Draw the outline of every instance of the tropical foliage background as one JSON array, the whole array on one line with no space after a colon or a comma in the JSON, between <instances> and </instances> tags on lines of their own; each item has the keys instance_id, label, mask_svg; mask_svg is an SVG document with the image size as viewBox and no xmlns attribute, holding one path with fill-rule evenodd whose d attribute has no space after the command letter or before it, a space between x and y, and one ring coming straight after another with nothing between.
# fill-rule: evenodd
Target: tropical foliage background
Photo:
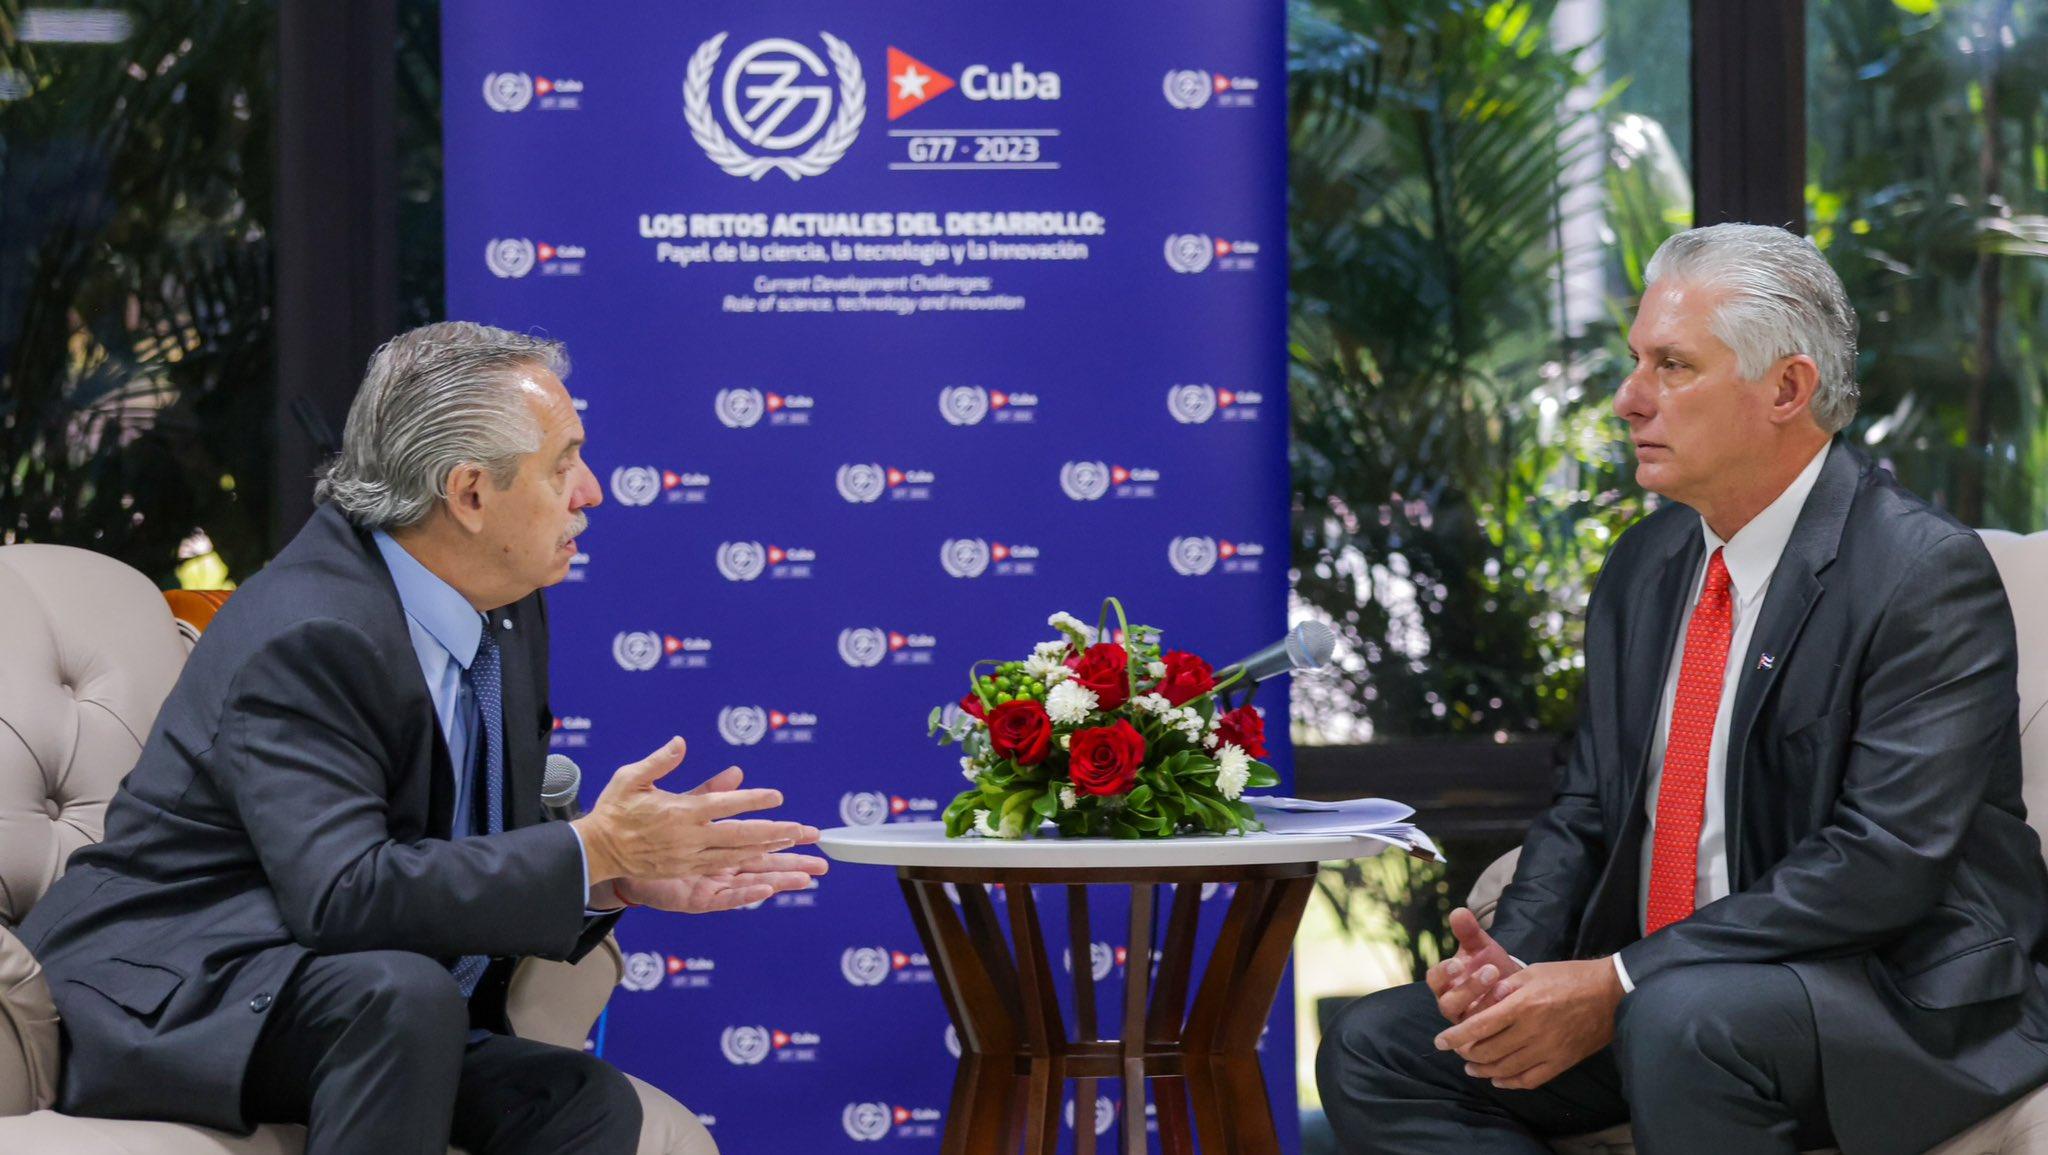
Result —
<instances>
[{"instance_id":1,"label":"tropical foliage background","mask_svg":"<svg viewBox=\"0 0 2048 1155\"><path fill-rule=\"evenodd\" d=\"M0 0L0 541L58 542L106 551L169 586L183 573L198 585L252 570L270 555L268 510L270 390L275 371L270 284L274 119L274 5L253 0L131 0L119 9L67 9Z\"/></svg>"}]
</instances>

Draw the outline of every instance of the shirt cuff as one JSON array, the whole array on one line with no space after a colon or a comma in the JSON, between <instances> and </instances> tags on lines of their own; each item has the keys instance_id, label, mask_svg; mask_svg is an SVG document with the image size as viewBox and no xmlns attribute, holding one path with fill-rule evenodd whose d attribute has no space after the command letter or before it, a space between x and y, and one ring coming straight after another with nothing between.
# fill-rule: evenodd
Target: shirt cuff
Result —
<instances>
[{"instance_id":1,"label":"shirt cuff","mask_svg":"<svg viewBox=\"0 0 2048 1155\"><path fill-rule=\"evenodd\" d=\"M1617 976L1625 995L1633 992L1634 986L1619 952L1611 956Z\"/></svg>"},{"instance_id":2,"label":"shirt cuff","mask_svg":"<svg viewBox=\"0 0 2048 1155\"><path fill-rule=\"evenodd\" d=\"M590 888L587 852L580 832L572 825L571 832L575 835L578 847L586 904L584 911L585 917L597 917L615 912L612 910L602 910L594 909L587 905Z\"/></svg>"}]
</instances>

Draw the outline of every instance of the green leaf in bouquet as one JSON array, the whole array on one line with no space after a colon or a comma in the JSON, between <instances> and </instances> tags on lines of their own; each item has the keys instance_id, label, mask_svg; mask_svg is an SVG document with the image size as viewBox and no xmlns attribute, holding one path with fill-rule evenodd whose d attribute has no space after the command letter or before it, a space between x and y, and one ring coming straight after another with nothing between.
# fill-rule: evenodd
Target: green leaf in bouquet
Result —
<instances>
[{"instance_id":1,"label":"green leaf in bouquet","mask_svg":"<svg viewBox=\"0 0 2048 1155\"><path fill-rule=\"evenodd\" d=\"M1052 819L1056 817L1059 809L1057 796L1049 791L1038 795L1031 805L1032 811L1044 819Z\"/></svg>"},{"instance_id":2,"label":"green leaf in bouquet","mask_svg":"<svg viewBox=\"0 0 2048 1155\"><path fill-rule=\"evenodd\" d=\"M1278 774L1273 768L1263 763L1254 761L1250 765L1246 785L1247 789L1266 788L1278 785Z\"/></svg>"},{"instance_id":3,"label":"green leaf in bouquet","mask_svg":"<svg viewBox=\"0 0 2048 1155\"><path fill-rule=\"evenodd\" d=\"M942 717L945 707L942 705L933 707L928 719L928 736L938 733L942 726Z\"/></svg>"},{"instance_id":4,"label":"green leaf in bouquet","mask_svg":"<svg viewBox=\"0 0 2048 1155\"><path fill-rule=\"evenodd\" d=\"M942 816L946 832L949 837L960 837L973 827L973 813L983 809L981 801L984 795L977 789L970 789L957 796L947 807Z\"/></svg>"},{"instance_id":5,"label":"green leaf in bouquet","mask_svg":"<svg viewBox=\"0 0 2048 1155\"><path fill-rule=\"evenodd\" d=\"M1008 796L1001 804L1000 817L1001 823L1006 824L1014 821L1021 822L1025 821L1025 815L1030 813L1035 799L1044 796L1042 792L1027 789L1018 790Z\"/></svg>"}]
</instances>

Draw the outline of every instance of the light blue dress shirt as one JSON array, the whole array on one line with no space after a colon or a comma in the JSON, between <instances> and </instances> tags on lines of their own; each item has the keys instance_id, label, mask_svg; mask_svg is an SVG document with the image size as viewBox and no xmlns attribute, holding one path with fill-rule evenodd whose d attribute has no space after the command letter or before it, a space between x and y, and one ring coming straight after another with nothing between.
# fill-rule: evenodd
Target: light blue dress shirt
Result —
<instances>
[{"instance_id":1,"label":"light blue dress shirt","mask_svg":"<svg viewBox=\"0 0 2048 1155\"><path fill-rule=\"evenodd\" d=\"M432 699L438 723L448 749L454 780L452 834L458 838L475 830L472 794L473 758L482 716L469 683L463 676L476 655L486 620L459 591L428 569L386 533L378 531L372 535L397 589L419 666ZM580 833L574 828L583 862L584 892L589 893L589 871Z\"/></svg>"}]
</instances>

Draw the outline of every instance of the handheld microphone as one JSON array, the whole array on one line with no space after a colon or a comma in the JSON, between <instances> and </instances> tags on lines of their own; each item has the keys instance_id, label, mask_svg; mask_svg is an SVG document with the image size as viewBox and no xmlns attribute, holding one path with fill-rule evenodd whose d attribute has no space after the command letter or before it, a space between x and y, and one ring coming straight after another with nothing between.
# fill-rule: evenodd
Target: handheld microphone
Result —
<instances>
[{"instance_id":1,"label":"handheld microphone","mask_svg":"<svg viewBox=\"0 0 2048 1155\"><path fill-rule=\"evenodd\" d=\"M542 789L542 802L545 810L553 817L563 820L570 820L581 816L578 800L581 775L580 768L574 760L563 754L550 754L545 761Z\"/></svg>"},{"instance_id":2,"label":"handheld microphone","mask_svg":"<svg viewBox=\"0 0 2048 1155\"><path fill-rule=\"evenodd\" d=\"M1301 670L1314 670L1327 664L1334 652L1335 634L1329 627L1320 621L1309 620L1296 625L1281 639L1216 674L1219 682L1233 673L1242 672L1242 684L1255 684L1281 674Z\"/></svg>"}]
</instances>

